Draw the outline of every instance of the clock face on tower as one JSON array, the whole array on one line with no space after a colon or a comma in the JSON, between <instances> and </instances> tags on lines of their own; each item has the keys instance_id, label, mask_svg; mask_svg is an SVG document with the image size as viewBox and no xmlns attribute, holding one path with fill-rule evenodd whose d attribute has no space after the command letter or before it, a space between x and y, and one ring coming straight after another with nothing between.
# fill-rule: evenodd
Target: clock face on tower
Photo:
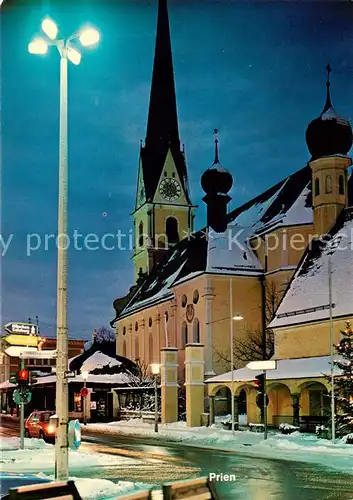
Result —
<instances>
[{"instance_id":1,"label":"clock face on tower","mask_svg":"<svg viewBox=\"0 0 353 500\"><path fill-rule=\"evenodd\" d=\"M159 190L161 195L165 200L170 201L174 201L178 199L181 193L181 187L177 180L173 178L166 178L160 183Z\"/></svg>"}]
</instances>

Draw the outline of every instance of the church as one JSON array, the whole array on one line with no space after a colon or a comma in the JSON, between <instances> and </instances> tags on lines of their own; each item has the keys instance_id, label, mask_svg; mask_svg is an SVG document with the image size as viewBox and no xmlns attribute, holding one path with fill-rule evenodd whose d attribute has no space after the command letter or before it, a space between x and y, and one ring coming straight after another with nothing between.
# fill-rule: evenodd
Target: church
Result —
<instances>
[{"instance_id":1,"label":"church","mask_svg":"<svg viewBox=\"0 0 353 500\"><path fill-rule=\"evenodd\" d=\"M230 333L239 345L248 345L247 340L250 336L255 342L254 359L269 357L278 361L278 369L269 375L269 399L268 420L271 425L296 422L299 415L323 415L326 394L330 389L324 374L329 373L330 337L339 342L340 332L353 317L353 178L350 174L352 161L348 154L352 145L352 130L349 122L337 114L331 102L330 66L327 67L326 101L320 115L307 125L306 136L309 161L306 165L233 211L226 211L233 180L231 174L221 165L216 130L214 157L210 168L204 172L201 181L207 207L207 223L202 230L194 230L195 207L190 197L185 149L180 142L167 0L159 0L155 51L146 137L140 148L135 206L132 214L135 233L135 244L132 258L136 282L125 297L117 298L114 303L116 315L110 324L116 328L118 354L133 360L138 358L146 364L159 363L161 349L171 347L177 350L178 384L185 383L185 352L188 345L203 345L204 380L212 414L225 411L232 381L234 392L250 421L259 421L259 410L255 403L257 391L253 383L256 373L244 368L244 359L235 348L234 373L230 372ZM268 335L274 337L274 352L268 351ZM329 278L332 285L329 297Z\"/></svg>"}]
</instances>

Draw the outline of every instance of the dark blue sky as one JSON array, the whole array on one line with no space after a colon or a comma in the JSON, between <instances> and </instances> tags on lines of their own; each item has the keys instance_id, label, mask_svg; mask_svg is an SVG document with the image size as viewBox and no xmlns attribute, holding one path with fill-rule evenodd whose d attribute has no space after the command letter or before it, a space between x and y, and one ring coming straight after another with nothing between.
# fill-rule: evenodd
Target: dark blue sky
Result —
<instances>
[{"instance_id":1,"label":"dark blue sky","mask_svg":"<svg viewBox=\"0 0 353 500\"><path fill-rule=\"evenodd\" d=\"M101 43L96 49L84 51L80 67L70 66L69 74L69 236L75 229L81 234L128 233L132 228L131 212L134 205L140 139L145 135L153 57L157 2L153 0L102 2L59 2L61 8L45 2L3 10L1 35L2 67L2 186L1 201L3 238L14 236L2 263L2 323L38 316L43 334L55 335L56 299L56 248L52 239L44 249L44 235L57 232L59 58L53 47L45 57L27 54L27 44L38 31L44 14L51 15L67 35L88 21L101 31ZM325 66L329 60L332 66L332 98L337 111L349 119L353 114L353 6L346 2L300 2L184 1L170 0L169 5L181 141L185 142L193 203L200 204L196 221L198 228L206 223L199 176L213 161L213 128L220 129L220 160L234 175L231 208L236 207L304 165L309 157L304 138L307 124L320 113L325 101ZM132 283L133 271L129 250L71 250L69 254L69 330L72 337L89 337L93 329L113 320L112 300L125 293ZM35 232L42 238L42 246L30 256L26 256L26 237Z\"/></svg>"}]
</instances>

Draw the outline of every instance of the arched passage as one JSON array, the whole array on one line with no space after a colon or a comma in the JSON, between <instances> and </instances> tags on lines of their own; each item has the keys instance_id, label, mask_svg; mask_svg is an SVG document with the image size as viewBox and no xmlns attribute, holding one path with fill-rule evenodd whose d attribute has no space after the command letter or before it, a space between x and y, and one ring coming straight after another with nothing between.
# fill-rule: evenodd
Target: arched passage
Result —
<instances>
[{"instance_id":1,"label":"arched passage","mask_svg":"<svg viewBox=\"0 0 353 500\"><path fill-rule=\"evenodd\" d=\"M231 414L231 392L229 388L225 386L220 386L222 387L218 388L214 395L214 413L215 417L221 417L226 416Z\"/></svg>"},{"instance_id":2,"label":"arched passage","mask_svg":"<svg viewBox=\"0 0 353 500\"><path fill-rule=\"evenodd\" d=\"M244 388L240 390L238 397L238 409L239 421L239 425L246 425L247 423L247 394L245 389Z\"/></svg>"},{"instance_id":3,"label":"arched passage","mask_svg":"<svg viewBox=\"0 0 353 500\"><path fill-rule=\"evenodd\" d=\"M285 384L279 383L274 383L268 385L267 393L269 398L269 402L267 414L268 424L277 427L282 423L287 423L293 425L293 407L292 396L289 388Z\"/></svg>"},{"instance_id":4,"label":"arched passage","mask_svg":"<svg viewBox=\"0 0 353 500\"><path fill-rule=\"evenodd\" d=\"M179 240L178 226L178 222L176 218L171 216L166 219L166 234L168 243L177 243Z\"/></svg>"},{"instance_id":5,"label":"arched passage","mask_svg":"<svg viewBox=\"0 0 353 500\"><path fill-rule=\"evenodd\" d=\"M328 391L325 385L319 382L308 381L299 386L300 392L300 397L301 415L304 416L323 417L329 414L330 404L330 399L328 395Z\"/></svg>"}]
</instances>

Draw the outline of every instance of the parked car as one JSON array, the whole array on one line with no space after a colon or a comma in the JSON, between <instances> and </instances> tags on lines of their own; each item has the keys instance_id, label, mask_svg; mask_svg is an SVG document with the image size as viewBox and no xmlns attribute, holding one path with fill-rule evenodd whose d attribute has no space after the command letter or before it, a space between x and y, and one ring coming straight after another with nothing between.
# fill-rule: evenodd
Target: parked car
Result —
<instances>
[{"instance_id":1,"label":"parked car","mask_svg":"<svg viewBox=\"0 0 353 500\"><path fill-rule=\"evenodd\" d=\"M0 474L0 498L3 500L8 500L9 496L8 495L10 488L16 488L22 486L37 484L48 483L52 481L33 474L22 473L2 472Z\"/></svg>"},{"instance_id":2,"label":"parked car","mask_svg":"<svg viewBox=\"0 0 353 500\"><path fill-rule=\"evenodd\" d=\"M55 427L50 420L50 416L54 415L55 411L46 411L36 411L32 412L25 422L25 437L32 438L36 438L43 439L47 442L55 442Z\"/></svg>"}]
</instances>

